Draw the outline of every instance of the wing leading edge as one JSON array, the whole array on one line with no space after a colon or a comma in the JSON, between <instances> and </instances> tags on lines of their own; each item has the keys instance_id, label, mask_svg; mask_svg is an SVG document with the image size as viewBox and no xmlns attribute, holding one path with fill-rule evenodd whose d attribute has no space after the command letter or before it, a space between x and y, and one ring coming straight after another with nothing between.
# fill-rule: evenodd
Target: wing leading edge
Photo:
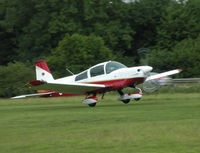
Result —
<instances>
[{"instance_id":1,"label":"wing leading edge","mask_svg":"<svg viewBox=\"0 0 200 153\"><path fill-rule=\"evenodd\" d=\"M95 91L99 90L106 87L105 85L94 84L78 83L64 83L53 81L49 81L45 83L40 84L42 85L31 86L32 89L39 90L47 90L54 91L62 93L73 94L84 94Z\"/></svg>"},{"instance_id":2,"label":"wing leading edge","mask_svg":"<svg viewBox=\"0 0 200 153\"><path fill-rule=\"evenodd\" d=\"M147 77L145 81L147 81L160 78L167 76L168 76L179 73L183 70L180 69L175 69L177 70L173 70L165 72L158 74L157 74Z\"/></svg>"}]
</instances>

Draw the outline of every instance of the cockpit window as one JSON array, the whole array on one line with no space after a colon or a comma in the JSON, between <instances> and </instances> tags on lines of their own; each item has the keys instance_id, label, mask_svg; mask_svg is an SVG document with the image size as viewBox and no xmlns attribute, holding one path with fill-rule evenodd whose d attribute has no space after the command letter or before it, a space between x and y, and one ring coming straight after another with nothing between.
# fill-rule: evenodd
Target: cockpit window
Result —
<instances>
[{"instance_id":1,"label":"cockpit window","mask_svg":"<svg viewBox=\"0 0 200 153\"><path fill-rule=\"evenodd\" d=\"M108 74L118 69L125 68L126 68L126 66L118 62L115 62L113 61L106 64L106 73Z\"/></svg>"},{"instance_id":2,"label":"cockpit window","mask_svg":"<svg viewBox=\"0 0 200 153\"><path fill-rule=\"evenodd\" d=\"M101 66L97 66L91 69L90 72L91 77L92 77L104 74L104 65L99 65Z\"/></svg>"},{"instance_id":3,"label":"cockpit window","mask_svg":"<svg viewBox=\"0 0 200 153\"><path fill-rule=\"evenodd\" d=\"M83 80L84 79L88 78L87 73L87 71L84 72L76 76L75 81Z\"/></svg>"}]
</instances>

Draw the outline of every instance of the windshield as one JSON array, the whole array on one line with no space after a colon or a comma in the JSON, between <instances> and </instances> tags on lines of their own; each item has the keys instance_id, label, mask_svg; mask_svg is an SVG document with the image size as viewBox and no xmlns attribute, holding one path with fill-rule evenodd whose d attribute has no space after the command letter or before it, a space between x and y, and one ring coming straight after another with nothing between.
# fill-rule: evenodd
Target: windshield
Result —
<instances>
[{"instance_id":1,"label":"windshield","mask_svg":"<svg viewBox=\"0 0 200 153\"><path fill-rule=\"evenodd\" d=\"M91 69L90 72L91 77L94 77L99 75L103 75L104 73L104 65L101 65L97 66Z\"/></svg>"},{"instance_id":2,"label":"windshield","mask_svg":"<svg viewBox=\"0 0 200 153\"><path fill-rule=\"evenodd\" d=\"M122 68L126 68L126 66L118 62L112 61L106 64L106 72L107 74L111 73L111 72Z\"/></svg>"}]
</instances>

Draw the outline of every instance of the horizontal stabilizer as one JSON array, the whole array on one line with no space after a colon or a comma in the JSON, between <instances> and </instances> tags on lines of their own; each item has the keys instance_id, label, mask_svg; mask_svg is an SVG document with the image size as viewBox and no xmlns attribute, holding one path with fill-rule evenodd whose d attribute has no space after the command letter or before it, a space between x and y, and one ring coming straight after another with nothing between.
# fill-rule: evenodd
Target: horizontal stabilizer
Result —
<instances>
[{"instance_id":1,"label":"horizontal stabilizer","mask_svg":"<svg viewBox=\"0 0 200 153\"><path fill-rule=\"evenodd\" d=\"M183 70L180 69L175 69L177 70L173 70L165 72L158 74L157 74L147 77L145 81L147 81L160 78L167 76L168 76L179 73Z\"/></svg>"}]
</instances>

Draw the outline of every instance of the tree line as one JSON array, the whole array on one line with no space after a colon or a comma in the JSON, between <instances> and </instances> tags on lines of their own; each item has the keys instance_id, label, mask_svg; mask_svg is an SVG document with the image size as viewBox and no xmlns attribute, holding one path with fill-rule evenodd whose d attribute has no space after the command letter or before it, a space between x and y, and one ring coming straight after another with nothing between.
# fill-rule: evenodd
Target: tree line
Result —
<instances>
[{"instance_id":1,"label":"tree line","mask_svg":"<svg viewBox=\"0 0 200 153\"><path fill-rule=\"evenodd\" d=\"M182 68L184 70L179 77L200 77L200 20L199 16L200 12L200 0L181 0L177 1L173 0L136 0L130 3L126 3L121 0L42 0L38 1L34 0L1 0L0 5L0 37L1 41L0 46L0 96L5 96L7 91L16 91L16 87L24 84L26 80L34 77L27 74L33 74L33 62L39 59L46 59L53 73L58 77L68 75L66 68L68 68L75 73L77 73L95 64L108 60L116 60L130 66L145 64L153 66L157 72L178 68ZM13 85L8 87L4 85L9 83ZM4 78L12 78L11 82ZM14 70L15 67L21 71ZM18 81L18 84L13 83Z\"/></svg>"}]
</instances>

